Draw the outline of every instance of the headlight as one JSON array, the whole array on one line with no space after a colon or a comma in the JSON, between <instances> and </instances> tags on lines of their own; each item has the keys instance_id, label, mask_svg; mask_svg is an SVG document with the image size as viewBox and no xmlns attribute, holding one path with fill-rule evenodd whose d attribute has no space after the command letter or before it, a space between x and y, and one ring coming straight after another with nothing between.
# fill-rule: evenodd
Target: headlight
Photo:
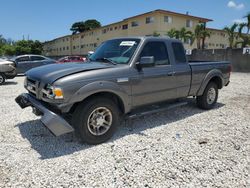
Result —
<instances>
[{"instance_id":1,"label":"headlight","mask_svg":"<svg viewBox=\"0 0 250 188\"><path fill-rule=\"evenodd\" d=\"M43 92L48 98L53 99L61 99L65 98L63 96L63 92L61 88L52 86L49 84L47 85L45 90L43 90Z\"/></svg>"}]
</instances>

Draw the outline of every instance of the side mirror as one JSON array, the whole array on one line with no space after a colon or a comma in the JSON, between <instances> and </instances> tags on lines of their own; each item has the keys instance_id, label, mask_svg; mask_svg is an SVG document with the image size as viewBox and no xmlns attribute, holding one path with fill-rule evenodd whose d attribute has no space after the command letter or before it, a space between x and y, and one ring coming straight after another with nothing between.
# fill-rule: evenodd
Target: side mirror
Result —
<instances>
[{"instance_id":1,"label":"side mirror","mask_svg":"<svg viewBox=\"0 0 250 188\"><path fill-rule=\"evenodd\" d=\"M136 65L138 69L139 70L140 70L145 67L151 67L155 66L155 63L154 56L143 56L145 57L141 57L140 61L137 63L136 64Z\"/></svg>"}]
</instances>

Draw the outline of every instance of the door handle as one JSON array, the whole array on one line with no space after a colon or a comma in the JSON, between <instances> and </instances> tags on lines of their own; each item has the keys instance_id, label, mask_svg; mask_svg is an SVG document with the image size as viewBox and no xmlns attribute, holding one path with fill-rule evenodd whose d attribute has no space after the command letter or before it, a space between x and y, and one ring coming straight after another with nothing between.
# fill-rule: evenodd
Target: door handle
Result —
<instances>
[{"instance_id":1,"label":"door handle","mask_svg":"<svg viewBox=\"0 0 250 188\"><path fill-rule=\"evenodd\" d=\"M175 72L171 72L167 73L167 76L174 76L175 74Z\"/></svg>"}]
</instances>

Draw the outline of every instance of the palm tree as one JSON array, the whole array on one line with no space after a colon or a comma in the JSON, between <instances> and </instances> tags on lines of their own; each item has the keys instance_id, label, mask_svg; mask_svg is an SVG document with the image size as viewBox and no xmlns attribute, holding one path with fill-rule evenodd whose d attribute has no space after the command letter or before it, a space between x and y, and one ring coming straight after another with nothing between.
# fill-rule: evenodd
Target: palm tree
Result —
<instances>
[{"instance_id":1,"label":"palm tree","mask_svg":"<svg viewBox=\"0 0 250 188\"><path fill-rule=\"evenodd\" d=\"M209 38L211 34L208 30L204 29L205 30L201 31L201 37L202 45L202 49L205 49L205 42L206 38Z\"/></svg>"},{"instance_id":2,"label":"palm tree","mask_svg":"<svg viewBox=\"0 0 250 188\"><path fill-rule=\"evenodd\" d=\"M237 32L236 34L236 29L238 26L237 22L236 24L235 22L233 25L229 27L225 27L223 30L227 32L229 43L230 48L233 48L234 42L234 41L238 36Z\"/></svg>"},{"instance_id":3,"label":"palm tree","mask_svg":"<svg viewBox=\"0 0 250 188\"><path fill-rule=\"evenodd\" d=\"M241 48L242 46L243 48L247 46L248 45L250 45L250 38L249 34L250 30L250 13L249 11L248 15L244 16L244 18L247 18L247 22L241 23L239 24L238 33L239 33L237 37L238 38L239 36L241 40L237 42L236 43L236 47L239 44L241 44ZM246 30L246 33L243 33L243 30L246 28L247 32Z\"/></svg>"},{"instance_id":4,"label":"palm tree","mask_svg":"<svg viewBox=\"0 0 250 188\"><path fill-rule=\"evenodd\" d=\"M245 26L247 27L247 34L249 34L250 30L250 12L245 16L243 17L246 18L247 18L247 22Z\"/></svg>"},{"instance_id":5,"label":"palm tree","mask_svg":"<svg viewBox=\"0 0 250 188\"><path fill-rule=\"evenodd\" d=\"M196 25L194 34L195 38L197 41L197 48L200 49L201 47L202 32L203 31L205 26L203 25L205 24L199 24L197 25Z\"/></svg>"},{"instance_id":6,"label":"palm tree","mask_svg":"<svg viewBox=\"0 0 250 188\"><path fill-rule=\"evenodd\" d=\"M174 28L172 28L172 29L168 31L166 35L170 37L171 38L179 38L179 32Z\"/></svg>"},{"instance_id":7,"label":"palm tree","mask_svg":"<svg viewBox=\"0 0 250 188\"><path fill-rule=\"evenodd\" d=\"M187 41L185 40L190 39L192 38L192 34L194 34L190 31L186 30L187 29L183 27L183 28L180 29L179 34L179 39L183 41Z\"/></svg>"}]
</instances>

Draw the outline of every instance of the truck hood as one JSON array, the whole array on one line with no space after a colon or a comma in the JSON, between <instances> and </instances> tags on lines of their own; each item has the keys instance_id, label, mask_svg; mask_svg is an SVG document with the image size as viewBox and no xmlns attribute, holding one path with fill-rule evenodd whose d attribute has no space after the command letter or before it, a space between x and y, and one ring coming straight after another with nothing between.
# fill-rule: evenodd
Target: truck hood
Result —
<instances>
[{"instance_id":1,"label":"truck hood","mask_svg":"<svg viewBox=\"0 0 250 188\"><path fill-rule=\"evenodd\" d=\"M59 64L55 64L47 65L35 68L32 69L26 72L26 76L31 79L45 83L49 83L51 84L57 80L63 77L73 74L77 73L82 72L100 69L110 68L114 66L114 65L107 64L95 62L89 62L85 63L73 63Z\"/></svg>"}]
</instances>

